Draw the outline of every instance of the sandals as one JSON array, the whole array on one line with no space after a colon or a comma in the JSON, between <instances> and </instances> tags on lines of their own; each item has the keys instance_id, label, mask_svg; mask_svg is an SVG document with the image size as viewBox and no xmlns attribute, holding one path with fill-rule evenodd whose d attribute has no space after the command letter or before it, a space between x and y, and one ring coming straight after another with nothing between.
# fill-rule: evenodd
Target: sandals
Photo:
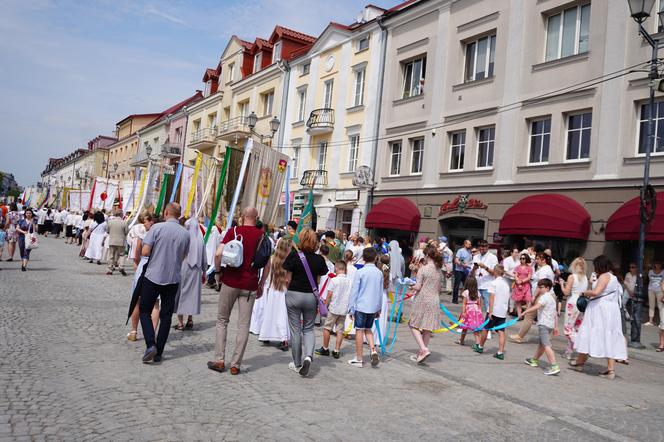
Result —
<instances>
[{"instance_id":1,"label":"sandals","mask_svg":"<svg viewBox=\"0 0 664 442\"><path fill-rule=\"evenodd\" d=\"M132 342L137 341L137 331L130 331L127 335L127 340Z\"/></svg>"},{"instance_id":2,"label":"sandals","mask_svg":"<svg viewBox=\"0 0 664 442\"><path fill-rule=\"evenodd\" d=\"M185 326L184 325L184 329L188 330L192 330L194 325L192 320L188 320Z\"/></svg>"},{"instance_id":3,"label":"sandals","mask_svg":"<svg viewBox=\"0 0 664 442\"><path fill-rule=\"evenodd\" d=\"M570 360L568 364L570 365L569 369L579 372L582 372L584 368L584 364L580 364L575 360Z\"/></svg>"},{"instance_id":4,"label":"sandals","mask_svg":"<svg viewBox=\"0 0 664 442\"><path fill-rule=\"evenodd\" d=\"M656 352L664 352L664 347L658 347L656 350Z\"/></svg>"},{"instance_id":5,"label":"sandals","mask_svg":"<svg viewBox=\"0 0 664 442\"><path fill-rule=\"evenodd\" d=\"M181 324L178 324L173 328L178 331L183 331L185 327Z\"/></svg>"},{"instance_id":6,"label":"sandals","mask_svg":"<svg viewBox=\"0 0 664 442\"><path fill-rule=\"evenodd\" d=\"M615 371L613 370L608 370L599 374L599 377L611 380L615 379Z\"/></svg>"},{"instance_id":7,"label":"sandals","mask_svg":"<svg viewBox=\"0 0 664 442\"><path fill-rule=\"evenodd\" d=\"M465 345L464 341L462 341L459 339L458 338L455 342L455 344L457 344L461 346L464 346Z\"/></svg>"}]
</instances>

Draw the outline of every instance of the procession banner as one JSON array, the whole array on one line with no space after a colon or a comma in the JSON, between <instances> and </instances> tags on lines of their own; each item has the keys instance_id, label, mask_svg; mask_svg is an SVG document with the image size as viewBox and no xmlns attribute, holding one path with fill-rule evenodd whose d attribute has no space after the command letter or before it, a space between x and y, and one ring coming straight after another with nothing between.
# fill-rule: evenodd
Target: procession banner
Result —
<instances>
[{"instance_id":1,"label":"procession banner","mask_svg":"<svg viewBox=\"0 0 664 442\"><path fill-rule=\"evenodd\" d=\"M253 149L251 150L245 188L241 207L253 206L257 209L259 218L265 224L273 224L276 217L281 194L286 176L287 167L290 157L270 147L260 143L254 142Z\"/></svg>"},{"instance_id":2,"label":"procession banner","mask_svg":"<svg viewBox=\"0 0 664 442\"><path fill-rule=\"evenodd\" d=\"M307 227L312 228L313 222L313 214L314 210L313 203L314 198L313 193L313 189L310 189L308 197L307 202L304 208L301 216L294 236L293 241L296 245L300 242L298 237L300 232Z\"/></svg>"},{"instance_id":3,"label":"procession banner","mask_svg":"<svg viewBox=\"0 0 664 442\"><path fill-rule=\"evenodd\" d=\"M119 186L119 181L96 176L91 197L91 208L98 210L104 210L108 211L112 209L115 197L117 195Z\"/></svg>"},{"instance_id":4,"label":"procession banner","mask_svg":"<svg viewBox=\"0 0 664 442\"><path fill-rule=\"evenodd\" d=\"M49 185L46 191L46 193L38 208L40 209L47 205L48 204L48 200L50 196L50 191L51 189Z\"/></svg>"},{"instance_id":5,"label":"procession banner","mask_svg":"<svg viewBox=\"0 0 664 442\"><path fill-rule=\"evenodd\" d=\"M73 189L68 192L68 201L67 206L69 211L77 211L81 209L80 204L80 193L81 191L77 189Z\"/></svg>"},{"instance_id":6,"label":"procession banner","mask_svg":"<svg viewBox=\"0 0 664 442\"><path fill-rule=\"evenodd\" d=\"M174 202L175 198L181 178L183 168L183 164L182 163L178 163L173 186L171 194L169 199L169 203Z\"/></svg>"},{"instance_id":7,"label":"procession banner","mask_svg":"<svg viewBox=\"0 0 664 442\"><path fill-rule=\"evenodd\" d=\"M123 208L123 213L133 212L135 210L136 202L136 190L139 184L136 180L130 181L122 181L122 196Z\"/></svg>"},{"instance_id":8,"label":"procession banner","mask_svg":"<svg viewBox=\"0 0 664 442\"><path fill-rule=\"evenodd\" d=\"M180 189L179 200L183 208L182 216L188 215L185 211L184 205L186 204L188 196L192 187L193 182L194 168L189 166L183 165L183 168L181 176L181 184Z\"/></svg>"},{"instance_id":9,"label":"procession banner","mask_svg":"<svg viewBox=\"0 0 664 442\"><path fill-rule=\"evenodd\" d=\"M201 166L202 160L202 153L198 152L195 164L192 180L192 185L190 187L188 195L186 200L186 204L184 212L184 218L190 218L191 214L192 203L195 195L198 182L198 177Z\"/></svg>"},{"instance_id":10,"label":"procession banner","mask_svg":"<svg viewBox=\"0 0 664 442\"><path fill-rule=\"evenodd\" d=\"M168 185L170 175L164 174L162 178L162 182L161 189L159 193L157 204L155 210L155 215L160 215L162 210L166 196L166 192Z\"/></svg>"},{"instance_id":11,"label":"procession banner","mask_svg":"<svg viewBox=\"0 0 664 442\"><path fill-rule=\"evenodd\" d=\"M228 166L230 162L231 155L232 149L229 147L227 147L224 157L224 161L221 172L218 182L217 190L212 212L209 221L204 239L204 242L207 244L210 234L214 226L222 196L224 184L227 172Z\"/></svg>"}]
</instances>

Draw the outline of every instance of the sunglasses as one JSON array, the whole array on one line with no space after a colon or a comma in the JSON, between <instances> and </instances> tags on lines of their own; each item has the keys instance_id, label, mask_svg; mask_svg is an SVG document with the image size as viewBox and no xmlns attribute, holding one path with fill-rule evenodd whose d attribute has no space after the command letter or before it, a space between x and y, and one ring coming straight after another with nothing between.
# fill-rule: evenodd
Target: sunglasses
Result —
<instances>
[{"instance_id":1,"label":"sunglasses","mask_svg":"<svg viewBox=\"0 0 664 442\"><path fill-rule=\"evenodd\" d=\"M526 258L525 257L521 257L520 260L526 260Z\"/></svg>"}]
</instances>

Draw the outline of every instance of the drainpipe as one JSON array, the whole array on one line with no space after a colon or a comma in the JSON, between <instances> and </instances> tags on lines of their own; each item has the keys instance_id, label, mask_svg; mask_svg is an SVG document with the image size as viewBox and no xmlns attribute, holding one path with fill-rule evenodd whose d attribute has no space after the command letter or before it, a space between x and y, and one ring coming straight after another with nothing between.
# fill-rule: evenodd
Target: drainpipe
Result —
<instances>
[{"instance_id":1,"label":"drainpipe","mask_svg":"<svg viewBox=\"0 0 664 442\"><path fill-rule=\"evenodd\" d=\"M372 182L367 199L367 203L365 213L365 223L366 221L366 217L373 203L376 174L376 167L378 150L380 123L384 82L385 65L388 30L384 25L382 19L378 17L377 23L381 31L381 48L379 70L379 84L377 100L377 106L376 119L374 125L374 140L372 144L372 149L371 170L373 175Z\"/></svg>"},{"instance_id":2,"label":"drainpipe","mask_svg":"<svg viewBox=\"0 0 664 442\"><path fill-rule=\"evenodd\" d=\"M280 109L282 123L285 125L287 120L286 116L288 99L289 96L288 91L289 90L290 72L291 70L288 62L281 59L277 66L284 74L284 82L282 88L282 98L281 111ZM278 144L278 150L281 151L284 141L285 131L283 128L279 131Z\"/></svg>"}]
</instances>

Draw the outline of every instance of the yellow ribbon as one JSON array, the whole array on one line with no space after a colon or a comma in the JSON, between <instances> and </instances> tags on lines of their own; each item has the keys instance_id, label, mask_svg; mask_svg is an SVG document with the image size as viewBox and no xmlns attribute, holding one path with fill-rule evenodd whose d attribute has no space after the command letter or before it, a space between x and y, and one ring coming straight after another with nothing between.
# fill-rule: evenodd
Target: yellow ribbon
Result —
<instances>
[{"instance_id":1,"label":"yellow ribbon","mask_svg":"<svg viewBox=\"0 0 664 442\"><path fill-rule=\"evenodd\" d=\"M144 171L141 181L138 198L136 199L132 205L132 209L134 212L138 212L138 210L136 210L140 208L140 203L142 200L143 193L144 191L145 185L149 170L149 168ZM137 202L139 207L135 207L137 206L136 202Z\"/></svg>"},{"instance_id":2,"label":"yellow ribbon","mask_svg":"<svg viewBox=\"0 0 664 442\"><path fill-rule=\"evenodd\" d=\"M448 332L454 329L463 324L463 321L458 321L457 323L451 324L449 328L445 327L435 330L432 331L432 333L441 333Z\"/></svg>"},{"instance_id":3,"label":"yellow ribbon","mask_svg":"<svg viewBox=\"0 0 664 442\"><path fill-rule=\"evenodd\" d=\"M202 156L203 156L202 152L198 152L195 164L191 187L188 195L187 202L185 210L183 214L185 218L189 218L190 214L191 207L195 193L197 185L198 176L202 161Z\"/></svg>"}]
</instances>

